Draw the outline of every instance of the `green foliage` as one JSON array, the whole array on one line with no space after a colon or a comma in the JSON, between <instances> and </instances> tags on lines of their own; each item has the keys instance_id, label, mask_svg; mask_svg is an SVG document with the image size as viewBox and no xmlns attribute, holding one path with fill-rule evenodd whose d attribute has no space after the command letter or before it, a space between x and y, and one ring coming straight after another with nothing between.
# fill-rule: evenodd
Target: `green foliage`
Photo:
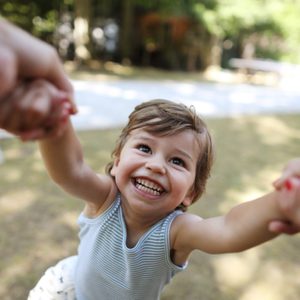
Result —
<instances>
[{"instance_id":1,"label":"green foliage","mask_svg":"<svg viewBox=\"0 0 300 300\"><path fill-rule=\"evenodd\" d=\"M299 16L300 6L300 0L181 0L129 0L132 9L136 12L149 12L154 11L164 16L185 16L197 22L204 32L217 39L221 42L227 38L236 45L236 49L242 49L244 44L251 40L255 39L256 54L260 57L279 59L296 63L300 63L300 53L299 49L300 41L300 20ZM26 30L33 33L39 37L50 41L53 32L56 27L62 12L66 10L74 11L74 0L38 0L34 1L24 0L14 0L6 1L0 0L0 14ZM124 0L94 0L92 4L94 11L93 18L114 18L122 24L121 13Z\"/></svg>"},{"instance_id":2,"label":"green foliage","mask_svg":"<svg viewBox=\"0 0 300 300\"><path fill-rule=\"evenodd\" d=\"M14 23L25 29L25 30L32 31L33 27L32 23L32 19L37 15L39 10L37 5L36 4L36 3L31 2L27 3L23 1L6 1L2 6L0 11L2 16L6 17L8 19Z\"/></svg>"},{"instance_id":3,"label":"green foliage","mask_svg":"<svg viewBox=\"0 0 300 300\"><path fill-rule=\"evenodd\" d=\"M193 7L193 13L194 15L207 30L210 33L218 36L222 36L223 32L222 28L219 23L218 18L219 20L217 12L214 7L209 8L207 7L202 3L198 2L199 3L195 3Z\"/></svg>"},{"instance_id":4,"label":"green foliage","mask_svg":"<svg viewBox=\"0 0 300 300\"><path fill-rule=\"evenodd\" d=\"M300 20L299 16L300 6L300 0L286 0L284 1L278 1L277 5L273 7L272 14L275 21L281 27L284 37L285 42L283 46L285 51L284 55L281 57L285 60L296 63L300 63L300 51L299 53L300 37L299 33L300 31Z\"/></svg>"},{"instance_id":5,"label":"green foliage","mask_svg":"<svg viewBox=\"0 0 300 300\"><path fill-rule=\"evenodd\" d=\"M296 63L300 63L300 55L298 50L300 43L300 38L299 34L300 28L300 21L299 17L300 5L300 0L246 0L242 1L232 0L219 0L219 4L218 8L215 12L220 26L219 31L215 30L214 33L220 36L225 36L237 40L244 41L255 35L260 37L256 45L256 56L282 60L284 59Z\"/></svg>"},{"instance_id":6,"label":"green foliage","mask_svg":"<svg viewBox=\"0 0 300 300\"><path fill-rule=\"evenodd\" d=\"M43 0L35 1L14 0L12 1L4 1L3 5L0 8L0 14L12 22L26 30L41 38L45 39L49 39L49 36L51 36L57 24L59 16L59 11L65 7L69 7L73 4L73 0L67 0L61 1L57 0L47 1Z\"/></svg>"},{"instance_id":7,"label":"green foliage","mask_svg":"<svg viewBox=\"0 0 300 300\"><path fill-rule=\"evenodd\" d=\"M209 10L216 8L216 0L201 0L203 1L195 0L161 0L163 1L155 0L151 1L145 0L135 0L135 4L140 7L144 8L146 10L154 10L160 12L164 14L173 15L179 15L194 16L195 14L194 8L196 5L200 5Z\"/></svg>"}]
</instances>

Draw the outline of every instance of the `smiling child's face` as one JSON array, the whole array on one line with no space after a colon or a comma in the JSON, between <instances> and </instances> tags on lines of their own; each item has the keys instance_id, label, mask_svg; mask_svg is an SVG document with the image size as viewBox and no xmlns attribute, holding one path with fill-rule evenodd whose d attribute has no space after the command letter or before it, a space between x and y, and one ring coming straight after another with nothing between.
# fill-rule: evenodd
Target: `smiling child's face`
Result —
<instances>
[{"instance_id":1,"label":"smiling child's face","mask_svg":"<svg viewBox=\"0 0 300 300\"><path fill-rule=\"evenodd\" d=\"M192 188L195 179L196 167L200 149L195 132L188 129L173 135L163 136L154 135L141 128L132 131L129 136L118 158L116 157L111 173L115 178L117 186L121 193L124 204L129 208L134 210L138 213L153 214L159 218L163 217L175 209L182 203L186 206L190 205L193 199Z\"/></svg>"}]
</instances>

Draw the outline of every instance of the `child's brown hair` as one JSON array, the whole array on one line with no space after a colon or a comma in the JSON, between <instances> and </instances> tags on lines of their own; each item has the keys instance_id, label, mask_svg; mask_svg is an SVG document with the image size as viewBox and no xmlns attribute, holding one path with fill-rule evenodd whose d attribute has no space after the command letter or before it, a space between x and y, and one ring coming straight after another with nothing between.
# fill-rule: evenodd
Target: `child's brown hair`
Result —
<instances>
[{"instance_id":1,"label":"child's brown hair","mask_svg":"<svg viewBox=\"0 0 300 300\"><path fill-rule=\"evenodd\" d=\"M200 198L205 190L207 179L209 178L214 156L213 151L212 139L206 125L203 121L197 114L193 108L189 108L185 105L166 100L157 99L155 100L147 101L135 107L134 111L129 116L129 120L127 124L123 129L116 143L115 150L111 153L114 159L120 156L121 151L126 143L128 137L133 130L141 128L149 133L160 136L173 135L188 129L193 130L198 140L200 151L197 163L194 183L192 188L193 202ZM106 171L109 175L114 162L110 162L106 167ZM186 207L181 207L179 208L186 211Z\"/></svg>"}]
</instances>

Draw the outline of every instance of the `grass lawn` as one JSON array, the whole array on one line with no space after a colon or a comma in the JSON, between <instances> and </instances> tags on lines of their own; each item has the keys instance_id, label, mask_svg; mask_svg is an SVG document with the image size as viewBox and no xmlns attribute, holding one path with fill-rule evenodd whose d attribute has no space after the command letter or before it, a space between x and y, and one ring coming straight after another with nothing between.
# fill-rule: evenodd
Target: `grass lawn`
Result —
<instances>
[{"instance_id":1,"label":"grass lawn","mask_svg":"<svg viewBox=\"0 0 300 300\"><path fill-rule=\"evenodd\" d=\"M0 300L25 300L29 290L36 282L46 268L62 258L76 253L78 241L76 219L82 208L82 203L65 194L48 179L35 144L31 143L23 144L15 139L7 139L0 142L6 160L0 167L1 188L0 193L0 279ZM204 197L189 210L204 217L213 216L225 212L232 206L242 201L249 200L272 189L271 183L279 174L282 167L290 158L299 156L300 142L300 115L270 115L249 117L207 119L215 141L217 152L215 165ZM300 241L299 236L290 237L282 236L273 241L239 254L209 255L199 252L192 255L188 269L175 277L162 296L162 300L299 300L300 290ZM119 129L79 132L88 163L96 170L103 171L105 164L110 160L110 153Z\"/></svg>"}]
</instances>

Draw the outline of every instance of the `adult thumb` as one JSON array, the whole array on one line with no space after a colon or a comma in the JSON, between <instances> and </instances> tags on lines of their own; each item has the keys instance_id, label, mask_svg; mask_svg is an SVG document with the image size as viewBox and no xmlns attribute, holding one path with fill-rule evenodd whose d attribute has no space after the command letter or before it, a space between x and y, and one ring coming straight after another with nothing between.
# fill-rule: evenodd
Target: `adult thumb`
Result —
<instances>
[{"instance_id":1,"label":"adult thumb","mask_svg":"<svg viewBox=\"0 0 300 300\"><path fill-rule=\"evenodd\" d=\"M0 44L0 100L9 94L17 84L17 60L15 54L6 47L5 46Z\"/></svg>"}]
</instances>

